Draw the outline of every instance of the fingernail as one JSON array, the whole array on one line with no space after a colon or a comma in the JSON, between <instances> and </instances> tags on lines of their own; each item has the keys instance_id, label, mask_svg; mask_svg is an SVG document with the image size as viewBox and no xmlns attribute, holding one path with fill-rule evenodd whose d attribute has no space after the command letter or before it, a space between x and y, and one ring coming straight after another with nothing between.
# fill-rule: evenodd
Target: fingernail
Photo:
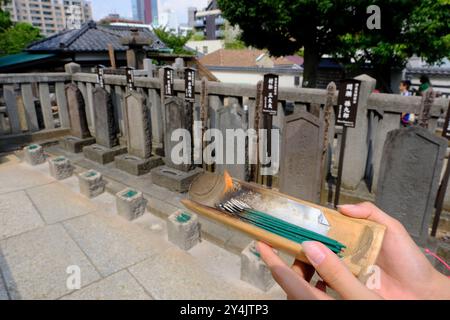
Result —
<instances>
[{"instance_id":1,"label":"fingernail","mask_svg":"<svg viewBox=\"0 0 450 320\"><path fill-rule=\"evenodd\" d=\"M326 256L327 255L323 252L321 248L316 242L307 241L302 243L302 247L304 252L308 259L314 266L319 265L322 263Z\"/></svg>"},{"instance_id":2,"label":"fingernail","mask_svg":"<svg viewBox=\"0 0 450 320\"><path fill-rule=\"evenodd\" d=\"M340 209L351 209L356 207L356 205L348 204L344 205L337 205L337 208Z\"/></svg>"}]
</instances>

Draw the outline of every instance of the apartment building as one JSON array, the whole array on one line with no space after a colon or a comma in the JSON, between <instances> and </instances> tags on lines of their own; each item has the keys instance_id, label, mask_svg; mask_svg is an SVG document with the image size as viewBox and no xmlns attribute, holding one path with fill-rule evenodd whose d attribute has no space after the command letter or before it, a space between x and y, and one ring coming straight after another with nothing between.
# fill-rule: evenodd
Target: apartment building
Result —
<instances>
[{"instance_id":1,"label":"apartment building","mask_svg":"<svg viewBox=\"0 0 450 320\"><path fill-rule=\"evenodd\" d=\"M90 2L83 0L11 0L7 5L3 5L2 9L9 12L13 21L22 22L27 22L40 29L43 35L49 36L65 29L79 29L83 23L92 19L92 10Z\"/></svg>"},{"instance_id":2,"label":"apartment building","mask_svg":"<svg viewBox=\"0 0 450 320\"><path fill-rule=\"evenodd\" d=\"M159 8L158 0L132 0L132 9L133 19L141 22L145 24L158 25L159 16L158 13L158 6Z\"/></svg>"},{"instance_id":3,"label":"apartment building","mask_svg":"<svg viewBox=\"0 0 450 320\"><path fill-rule=\"evenodd\" d=\"M207 7L203 10L195 12L195 19L194 26L195 34L202 36L204 36L205 40L212 40L223 39L225 35L224 32L225 20L222 16L222 12L219 8L216 0L209 0Z\"/></svg>"}]
</instances>

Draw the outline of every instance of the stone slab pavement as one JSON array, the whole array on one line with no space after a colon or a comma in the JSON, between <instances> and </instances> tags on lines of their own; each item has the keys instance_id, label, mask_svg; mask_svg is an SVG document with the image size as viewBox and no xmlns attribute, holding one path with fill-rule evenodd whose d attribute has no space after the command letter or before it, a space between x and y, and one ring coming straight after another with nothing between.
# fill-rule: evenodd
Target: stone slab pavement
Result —
<instances>
[{"instance_id":1,"label":"stone slab pavement","mask_svg":"<svg viewBox=\"0 0 450 320\"><path fill-rule=\"evenodd\" d=\"M286 299L285 295L277 285L265 293L240 280L240 256L205 240L188 252L182 251L167 241L167 234L165 221L148 211L140 218L132 222L127 221L117 215L114 196L107 192L92 200L80 195L77 176L61 181L51 178L47 163L34 167L22 162L16 155L0 156L0 300L11 299L234 299ZM80 289L73 289L73 270L80 275ZM155 194L161 197L167 197L164 191L154 187ZM143 188L147 186L145 180L139 180ZM123 179L132 179L129 175Z\"/></svg>"}]
</instances>

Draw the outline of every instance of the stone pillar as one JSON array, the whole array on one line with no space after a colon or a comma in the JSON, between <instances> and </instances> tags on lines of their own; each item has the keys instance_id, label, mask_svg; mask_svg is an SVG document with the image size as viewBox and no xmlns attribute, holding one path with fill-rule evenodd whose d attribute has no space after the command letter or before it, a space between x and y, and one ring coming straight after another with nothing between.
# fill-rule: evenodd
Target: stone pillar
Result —
<instances>
[{"instance_id":1,"label":"stone pillar","mask_svg":"<svg viewBox=\"0 0 450 320\"><path fill-rule=\"evenodd\" d=\"M376 80L366 75L360 75L354 79L361 80L360 95L358 103L358 110L355 128L349 128L347 131L347 137L345 154L343 164L342 184L343 188L352 190L356 189L359 184L364 177L368 150L367 139L368 123L367 106L368 98L375 88Z\"/></svg>"},{"instance_id":2,"label":"stone pillar","mask_svg":"<svg viewBox=\"0 0 450 320\"><path fill-rule=\"evenodd\" d=\"M147 72L147 76L148 78L152 78L153 77L153 73L155 69L155 66L153 64L151 59L146 58L146 59L143 60L143 70Z\"/></svg>"},{"instance_id":3,"label":"stone pillar","mask_svg":"<svg viewBox=\"0 0 450 320\"><path fill-rule=\"evenodd\" d=\"M384 113L382 118L377 128L373 156L373 173L372 192L376 194L380 171L381 161L383 153L383 150L386 139L389 132L400 128L400 114Z\"/></svg>"},{"instance_id":4,"label":"stone pillar","mask_svg":"<svg viewBox=\"0 0 450 320\"><path fill-rule=\"evenodd\" d=\"M156 89L149 89L148 95L149 97L150 113L152 132L152 144L155 151L155 154L160 155L164 155L163 144L163 120L161 102L161 97Z\"/></svg>"},{"instance_id":5,"label":"stone pillar","mask_svg":"<svg viewBox=\"0 0 450 320\"><path fill-rule=\"evenodd\" d=\"M70 124L71 132L70 130L71 135L62 139L61 144L65 150L74 153L81 153L83 147L94 144L96 140L91 135L88 128L88 124L86 114L85 102L82 94L78 87L74 84L68 84L65 89L67 99L67 103L69 111Z\"/></svg>"},{"instance_id":6,"label":"stone pillar","mask_svg":"<svg viewBox=\"0 0 450 320\"><path fill-rule=\"evenodd\" d=\"M94 118L95 116L95 131L97 144L104 146L108 148L112 148L118 145L117 133L118 129L115 124L114 117L114 111L112 102L110 94L103 88L98 87L94 89L93 93L95 109Z\"/></svg>"},{"instance_id":7,"label":"stone pillar","mask_svg":"<svg viewBox=\"0 0 450 320\"><path fill-rule=\"evenodd\" d=\"M249 246L244 249L241 254L241 280L246 282L258 288L263 291L267 291L271 289L275 282L273 278L269 268L267 266L262 260L259 254L256 249L256 245L255 241L252 241Z\"/></svg>"},{"instance_id":8,"label":"stone pillar","mask_svg":"<svg viewBox=\"0 0 450 320\"><path fill-rule=\"evenodd\" d=\"M179 147L180 141L171 141L172 133L176 130L185 129L184 133L189 132L189 126L193 125L190 123L186 113L186 104L184 100L178 97L172 97L165 100L164 110L165 114L164 121L165 119L164 144L165 156L164 160L165 166L160 167L152 170L152 181L156 184L167 188L173 191L186 192L195 177L203 171L199 168L195 168L194 164L190 163L192 158L190 154L192 149L189 145L190 140L187 135L183 136L184 144L185 148L182 149L178 155L182 157L184 163L178 164L172 157L172 150ZM183 154L184 151L189 154Z\"/></svg>"},{"instance_id":9,"label":"stone pillar","mask_svg":"<svg viewBox=\"0 0 450 320\"><path fill-rule=\"evenodd\" d=\"M119 145L119 142L117 137L118 131L114 117L114 107L109 93L104 88L98 87L93 90L95 128L96 144L89 146L83 148L84 156L90 160L104 164L114 161L115 156L123 154L127 152L127 148Z\"/></svg>"},{"instance_id":10,"label":"stone pillar","mask_svg":"<svg viewBox=\"0 0 450 320\"><path fill-rule=\"evenodd\" d=\"M135 92L132 92L125 97L125 111L124 116L127 140L128 154L117 156L115 160L116 167L131 174L138 175L142 175L147 173L152 169L163 164L162 158L158 156L152 156L152 133L151 126L150 111L147 105L146 100L143 95Z\"/></svg>"}]
</instances>

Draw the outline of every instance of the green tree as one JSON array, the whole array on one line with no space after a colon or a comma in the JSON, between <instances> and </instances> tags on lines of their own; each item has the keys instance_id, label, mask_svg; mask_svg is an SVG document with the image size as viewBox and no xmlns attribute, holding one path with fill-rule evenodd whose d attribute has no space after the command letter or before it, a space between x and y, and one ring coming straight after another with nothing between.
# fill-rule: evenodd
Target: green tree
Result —
<instances>
[{"instance_id":1,"label":"green tree","mask_svg":"<svg viewBox=\"0 0 450 320\"><path fill-rule=\"evenodd\" d=\"M175 54L181 54L192 55L193 53L185 48L186 43L191 39L192 35L191 32L185 36L173 34L164 27L154 28L154 31L158 38L163 42L171 49L172 49Z\"/></svg>"},{"instance_id":2,"label":"green tree","mask_svg":"<svg viewBox=\"0 0 450 320\"><path fill-rule=\"evenodd\" d=\"M26 23L13 23L8 12L1 9L1 5L5 5L11 1L9 0L0 0L0 56L4 55L15 54L21 52L25 48L32 42L41 38L40 31L38 28L34 27L30 24Z\"/></svg>"},{"instance_id":3,"label":"green tree","mask_svg":"<svg viewBox=\"0 0 450 320\"><path fill-rule=\"evenodd\" d=\"M246 44L262 49L267 49L272 55L279 56L292 54L303 48L305 61L304 68L305 87L315 87L318 64L322 55L329 54L360 65L369 62L375 67L379 84L387 90L390 82L390 71L393 66L403 66L407 58L415 54L424 58L429 62L436 62L449 55L448 38L450 6L450 0L279 0L217 0L226 18L233 24L239 26L242 31L242 39ZM366 8L370 5L378 5L381 10L381 29L370 30L367 26L369 15Z\"/></svg>"},{"instance_id":4,"label":"green tree","mask_svg":"<svg viewBox=\"0 0 450 320\"><path fill-rule=\"evenodd\" d=\"M12 22L10 18L9 12L2 10L2 6L7 4L11 1L9 0L0 0L0 32L1 32L5 29L9 28L12 24Z\"/></svg>"},{"instance_id":5,"label":"green tree","mask_svg":"<svg viewBox=\"0 0 450 320\"><path fill-rule=\"evenodd\" d=\"M40 31L38 28L34 27L30 24L26 23L17 23L4 30L0 34L0 55L6 55L20 53L24 49L32 42L41 38Z\"/></svg>"},{"instance_id":6,"label":"green tree","mask_svg":"<svg viewBox=\"0 0 450 320\"><path fill-rule=\"evenodd\" d=\"M334 55L339 57L350 58L348 66L357 68L368 63L372 65L378 84L378 88L386 92L390 92L391 84L391 72L393 68L402 69L410 56L417 55L431 64L441 62L443 58L450 57L450 0L417 0L399 2L397 6L389 6L387 1L375 1L381 9L381 29L370 30L366 27L354 33L348 33L340 37L341 42Z\"/></svg>"},{"instance_id":7,"label":"green tree","mask_svg":"<svg viewBox=\"0 0 450 320\"><path fill-rule=\"evenodd\" d=\"M233 26L227 21L226 21L223 29L224 35L224 45L225 49L244 49L247 47L244 41L242 41L241 37L241 33L242 33L238 26Z\"/></svg>"}]
</instances>

